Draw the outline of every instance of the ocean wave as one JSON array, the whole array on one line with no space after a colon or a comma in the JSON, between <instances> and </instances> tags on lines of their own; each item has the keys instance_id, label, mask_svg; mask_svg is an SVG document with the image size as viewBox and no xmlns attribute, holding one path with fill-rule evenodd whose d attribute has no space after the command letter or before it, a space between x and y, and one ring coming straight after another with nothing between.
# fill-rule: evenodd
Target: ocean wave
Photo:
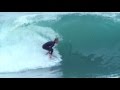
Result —
<instances>
[{"instance_id":1,"label":"ocean wave","mask_svg":"<svg viewBox=\"0 0 120 90\"><path fill-rule=\"evenodd\" d=\"M26 23L30 23L34 22L34 18L33 20L34 15L28 15L24 16L16 16L15 18L11 17L1 25L0 34L1 35L0 40L0 72L17 72L22 70L38 68L45 68L54 66L59 65L59 64L62 60L58 50L55 48L54 54L58 57L53 59L55 60L50 60L48 56L45 55L46 51L42 49L42 45L46 42L50 40L53 40L56 36L59 37L59 34L52 29L53 28L48 27L44 27L37 25L31 24L28 26L24 26L22 25Z\"/></svg>"}]
</instances>

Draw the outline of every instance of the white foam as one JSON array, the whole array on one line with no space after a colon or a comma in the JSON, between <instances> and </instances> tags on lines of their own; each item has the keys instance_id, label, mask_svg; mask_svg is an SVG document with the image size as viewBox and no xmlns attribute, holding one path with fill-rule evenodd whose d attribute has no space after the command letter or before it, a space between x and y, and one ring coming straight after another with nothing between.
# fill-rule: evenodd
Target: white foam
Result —
<instances>
[{"instance_id":1,"label":"white foam","mask_svg":"<svg viewBox=\"0 0 120 90\"><path fill-rule=\"evenodd\" d=\"M0 51L0 72L15 72L23 70L39 68L45 68L54 66L59 65L62 60L60 55L57 49L56 48L54 54L58 57L53 60L51 60L48 58L50 57L45 55L46 51L42 49L42 45L49 40L52 40L57 36L55 35L59 36L59 34L55 32L52 28L47 27L43 27L34 25L31 25L27 27L21 27L21 23L27 22L29 23L31 22L25 18L28 18L27 16L24 18L23 16L22 20L16 18L16 19L21 22L14 22L13 20L9 21L9 24L7 23L1 27L1 33L0 33L2 36L0 39L1 44ZM14 25L14 24L17 24L15 28Z\"/></svg>"},{"instance_id":2,"label":"white foam","mask_svg":"<svg viewBox=\"0 0 120 90\"><path fill-rule=\"evenodd\" d=\"M60 55L58 51L56 50L55 49L55 54L58 58L53 61L51 61L48 59L50 58L43 54L47 53L41 48L42 44L46 42L55 38L56 36L59 37L59 34L55 32L52 28L48 27L35 26L33 23L35 22L42 21L55 20L53 21L60 20L60 15L74 14L85 15L89 14L91 15L95 15L114 18L118 19L120 17L118 17L120 13L116 12L117 13L107 12L109 13L101 12L61 12L63 13L59 12L46 12L40 13L42 12L37 12L31 13L33 12L13 13L9 13L11 12L3 13L3 11L0 15L3 15L0 19L2 19L6 20L2 26L0 28L0 41L1 45L0 50L0 72L10 72L17 71L25 69L31 69L40 67L41 68L49 67L57 65L62 60ZM28 26L24 26L24 24L31 24ZM6 18L7 17L9 18Z\"/></svg>"},{"instance_id":3,"label":"white foam","mask_svg":"<svg viewBox=\"0 0 120 90\"><path fill-rule=\"evenodd\" d=\"M0 75L1 78L60 78L64 75L63 74L60 70L59 68L54 69L50 68L41 68L43 69L38 69L32 70L34 69L20 72L16 72L2 73Z\"/></svg>"},{"instance_id":4,"label":"white foam","mask_svg":"<svg viewBox=\"0 0 120 90\"><path fill-rule=\"evenodd\" d=\"M108 75L99 75L95 78L119 78L120 77L119 74L112 74Z\"/></svg>"},{"instance_id":5,"label":"white foam","mask_svg":"<svg viewBox=\"0 0 120 90\"><path fill-rule=\"evenodd\" d=\"M81 16L82 15L95 15L105 17L111 19L115 21L120 21L120 12L0 12L1 17L2 16L0 19L6 19L2 17L4 16L6 16L11 18L12 16L14 18L19 16L20 18L15 21L16 24L17 22L22 25L22 24L35 22L42 21L47 21L52 20L57 21L55 20L60 20L60 16L63 15L77 14ZM34 22L33 20L34 18Z\"/></svg>"}]
</instances>

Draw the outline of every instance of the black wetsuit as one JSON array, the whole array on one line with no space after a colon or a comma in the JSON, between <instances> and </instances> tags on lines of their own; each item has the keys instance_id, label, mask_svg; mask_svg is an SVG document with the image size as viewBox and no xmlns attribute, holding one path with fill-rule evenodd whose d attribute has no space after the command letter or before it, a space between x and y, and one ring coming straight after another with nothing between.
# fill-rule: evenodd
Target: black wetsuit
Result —
<instances>
[{"instance_id":1,"label":"black wetsuit","mask_svg":"<svg viewBox=\"0 0 120 90\"><path fill-rule=\"evenodd\" d=\"M55 42L51 41L50 41L46 43L42 46L43 48L44 49L50 51L50 55L51 54L53 53L53 49L52 48L55 44Z\"/></svg>"}]
</instances>

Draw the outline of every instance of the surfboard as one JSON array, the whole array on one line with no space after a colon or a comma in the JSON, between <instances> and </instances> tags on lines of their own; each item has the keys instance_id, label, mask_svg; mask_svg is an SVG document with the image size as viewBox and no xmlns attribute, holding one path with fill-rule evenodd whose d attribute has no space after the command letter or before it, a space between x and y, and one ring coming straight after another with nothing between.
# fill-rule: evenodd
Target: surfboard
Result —
<instances>
[{"instance_id":1,"label":"surfboard","mask_svg":"<svg viewBox=\"0 0 120 90\"><path fill-rule=\"evenodd\" d=\"M51 58L48 56L50 55L45 53L45 55L46 55L51 59L54 59L58 57L54 55L52 55Z\"/></svg>"},{"instance_id":2,"label":"surfboard","mask_svg":"<svg viewBox=\"0 0 120 90\"><path fill-rule=\"evenodd\" d=\"M57 58L57 56L53 55L52 56L52 57Z\"/></svg>"}]
</instances>

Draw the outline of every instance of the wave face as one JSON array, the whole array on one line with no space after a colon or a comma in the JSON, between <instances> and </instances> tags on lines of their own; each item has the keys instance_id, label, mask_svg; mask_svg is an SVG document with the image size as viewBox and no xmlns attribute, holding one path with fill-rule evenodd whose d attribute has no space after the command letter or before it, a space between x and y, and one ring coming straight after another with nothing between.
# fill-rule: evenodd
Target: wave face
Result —
<instances>
[{"instance_id":1,"label":"wave face","mask_svg":"<svg viewBox=\"0 0 120 90\"><path fill-rule=\"evenodd\" d=\"M120 72L119 67L120 69L120 38L120 13L112 13L108 12L108 13L103 12L97 13L99 12L83 12L85 13L82 12L78 13L62 15L59 21L51 25L51 27L55 29L63 38L63 40L59 46L59 50L63 58L62 66L63 68L64 77L97 77L108 76L108 78L110 74L110 77L116 75Z\"/></svg>"},{"instance_id":2,"label":"wave face","mask_svg":"<svg viewBox=\"0 0 120 90\"><path fill-rule=\"evenodd\" d=\"M23 70L33 69L37 70L39 68L44 68L40 70L38 71L41 72L45 71L44 73L45 77L51 77L49 76L55 77L119 77L120 69L120 33L120 13L118 12L41 12L37 12L9 13L5 12L7 13L1 13L0 16L0 72L19 72ZM41 48L42 44L50 40L52 40L56 37L60 37L60 42L59 44L56 48L55 46L55 50L54 54L59 58L50 61L48 57L46 57L45 53L47 52ZM62 71L57 71L56 76L55 74L52 76L51 72L52 71L48 69L46 70L45 68L50 68L55 66L61 66L58 68L63 70ZM59 72L60 72L62 74L58 75Z\"/></svg>"},{"instance_id":3,"label":"wave face","mask_svg":"<svg viewBox=\"0 0 120 90\"><path fill-rule=\"evenodd\" d=\"M54 54L58 57L53 60L50 60L48 56L45 55L46 51L42 49L42 45L48 41L50 40L54 40L54 39L56 36L60 38L58 33L50 27L45 27L40 25L39 23L40 23L43 21L48 22L52 20L57 20L57 18L50 19L52 18L41 14L25 14L5 13L3 14L2 12L0 19L0 72L18 72L22 70L32 69L41 68L45 68L54 66L59 65L62 60L58 50L55 47L55 51Z\"/></svg>"}]
</instances>

